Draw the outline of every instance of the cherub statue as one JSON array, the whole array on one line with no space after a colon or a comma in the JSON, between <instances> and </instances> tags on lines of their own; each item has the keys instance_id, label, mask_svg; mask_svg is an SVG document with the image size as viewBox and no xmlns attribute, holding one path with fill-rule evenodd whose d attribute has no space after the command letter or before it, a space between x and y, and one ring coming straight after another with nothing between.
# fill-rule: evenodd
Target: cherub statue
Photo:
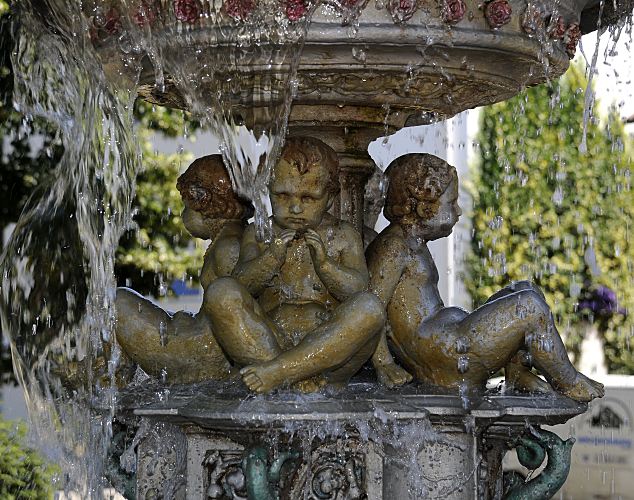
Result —
<instances>
[{"instance_id":1,"label":"cherub statue","mask_svg":"<svg viewBox=\"0 0 634 500\"><path fill-rule=\"evenodd\" d=\"M218 278L206 289L203 309L210 320L218 341L229 358L242 367L242 378L248 387L257 392L266 392L280 386L293 384L304 390L313 390L325 383L344 383L370 358L385 320L384 308L376 296L366 291L368 276L361 237L353 227L327 213L339 189L338 161L333 150L321 141L310 138L289 138L273 171L269 187L274 238L270 241L259 241L253 224L246 229L241 244L240 258L231 278Z\"/></svg>"},{"instance_id":2,"label":"cherub statue","mask_svg":"<svg viewBox=\"0 0 634 500\"><path fill-rule=\"evenodd\" d=\"M578 372L570 362L550 310L543 296L536 287L525 281L499 291L483 305L471 313L457 307L445 307L438 291L438 272L426 243L449 235L461 214L458 204L458 179L455 169L444 161L430 154L410 154L396 159L387 170L389 185L384 214L391 224L380 234L367 251L371 290L378 296L387 309L389 340L397 359L419 380L429 382L438 386L470 391L483 389L489 377L506 366L506 378L529 390L541 389L542 381L519 362L523 351L531 365L537 368L555 390L577 401L589 401L604 394L603 386ZM373 359L378 372L394 365L387 342L382 338ZM392 374L397 383L403 382L403 374L397 371L388 372L383 378L389 380Z\"/></svg>"},{"instance_id":3,"label":"cherub statue","mask_svg":"<svg viewBox=\"0 0 634 500\"><path fill-rule=\"evenodd\" d=\"M204 311L194 314L183 311L170 314L130 289L121 288L117 290L116 305L117 316L116 327L116 337L124 352L148 374L159 377L165 372L167 381L174 383L188 383L212 379L224 379L230 375L231 365L216 340ZM241 239L247 220L253 215L253 208L249 202L241 198L233 191L230 179L220 155L213 155L197 159L179 178L177 184L185 205L182 217L186 229L195 237L211 241L204 258L200 279L205 290L217 277L230 276L238 260Z\"/></svg>"}]
</instances>

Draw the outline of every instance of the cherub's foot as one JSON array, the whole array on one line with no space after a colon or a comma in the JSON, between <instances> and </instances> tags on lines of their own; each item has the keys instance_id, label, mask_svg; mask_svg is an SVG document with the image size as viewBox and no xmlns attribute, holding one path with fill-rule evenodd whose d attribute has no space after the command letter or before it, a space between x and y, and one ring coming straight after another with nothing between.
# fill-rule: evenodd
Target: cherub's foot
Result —
<instances>
[{"instance_id":1,"label":"cherub's foot","mask_svg":"<svg viewBox=\"0 0 634 500\"><path fill-rule=\"evenodd\" d=\"M284 383L283 374L280 378L280 372L279 367L271 363L263 363L261 364L248 366L240 370L240 373L245 384L251 390L258 393L266 393L276 388Z\"/></svg>"},{"instance_id":2,"label":"cherub's foot","mask_svg":"<svg viewBox=\"0 0 634 500\"><path fill-rule=\"evenodd\" d=\"M603 384L590 379L581 373L577 373L575 382L569 386L561 387L560 391L565 395L579 402L588 402L595 398L599 398L604 396L605 392Z\"/></svg>"},{"instance_id":3,"label":"cherub's foot","mask_svg":"<svg viewBox=\"0 0 634 500\"><path fill-rule=\"evenodd\" d=\"M518 371L509 379L506 379L506 386L511 389L521 392L536 393L551 393L555 390L548 383L532 372L528 369L524 370Z\"/></svg>"},{"instance_id":4,"label":"cherub's foot","mask_svg":"<svg viewBox=\"0 0 634 500\"><path fill-rule=\"evenodd\" d=\"M327 384L327 380L322 376L318 376L307 379L297 382L292 385L292 388L304 393L311 393L319 391L323 387Z\"/></svg>"},{"instance_id":5,"label":"cherub's foot","mask_svg":"<svg viewBox=\"0 0 634 500\"><path fill-rule=\"evenodd\" d=\"M397 364L393 362L391 363L379 364L375 365L378 381L383 385L390 388L400 386L409 382L414 378L411 374Z\"/></svg>"}]
</instances>

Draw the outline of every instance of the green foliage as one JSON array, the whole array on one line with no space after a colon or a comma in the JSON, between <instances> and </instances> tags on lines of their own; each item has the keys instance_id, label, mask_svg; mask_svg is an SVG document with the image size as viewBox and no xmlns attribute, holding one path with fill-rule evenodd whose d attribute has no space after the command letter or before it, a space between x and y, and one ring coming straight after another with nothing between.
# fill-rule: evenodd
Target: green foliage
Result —
<instances>
[{"instance_id":1,"label":"green foliage","mask_svg":"<svg viewBox=\"0 0 634 500\"><path fill-rule=\"evenodd\" d=\"M55 469L44 462L37 452L25 446L24 442L26 433L24 425L0 420L0 498L4 500L39 500L53 498L52 482Z\"/></svg>"},{"instance_id":2,"label":"green foliage","mask_svg":"<svg viewBox=\"0 0 634 500\"><path fill-rule=\"evenodd\" d=\"M573 66L559 83L551 87L544 85L529 89L514 99L485 108L480 132L481 160L472 185L474 200L472 253L468 261L467 287L476 304L480 304L496 290L512 281L526 279L534 280L543 290L562 331L566 331L568 347L575 351L580 347L582 329L576 327L582 319L576 308L581 291L603 284L616 292L620 307L634 312L634 287L632 281L634 246L630 240L630 226L634 213L634 193L630 190L631 142L616 111L612 110L604 120L591 119L587 126L587 153L580 152L579 147L582 138L585 78L582 69ZM634 368L634 357L629 348L634 317L616 315L605 325L606 355L610 370L630 374Z\"/></svg>"},{"instance_id":3,"label":"green foliage","mask_svg":"<svg viewBox=\"0 0 634 500\"><path fill-rule=\"evenodd\" d=\"M203 248L200 241L191 237L184 228L180 215L183 209L182 201L176 186L177 177L184 167L183 162L188 163L192 157L181 155L164 155L153 152L151 143L146 139L143 143L143 153L145 170L137 176L137 193L133 204L135 212L134 220L137 227L122 238L117 254L116 274L120 285L129 286L142 293L162 293L161 285L172 278L197 278L203 258ZM141 132L140 137L148 137L148 132Z\"/></svg>"}]
</instances>

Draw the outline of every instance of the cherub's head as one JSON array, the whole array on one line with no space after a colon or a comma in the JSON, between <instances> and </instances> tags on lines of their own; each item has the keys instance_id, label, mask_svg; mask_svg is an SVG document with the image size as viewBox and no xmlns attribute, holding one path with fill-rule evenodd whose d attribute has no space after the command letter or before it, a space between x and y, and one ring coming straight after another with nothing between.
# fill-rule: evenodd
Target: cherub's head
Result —
<instances>
[{"instance_id":1,"label":"cherub's head","mask_svg":"<svg viewBox=\"0 0 634 500\"><path fill-rule=\"evenodd\" d=\"M253 215L253 208L250 202L239 197L233 190L230 178L227 172L221 155L210 155L195 160L182 175L178 178L177 185L185 206L182 216L185 227L193 236L204 239L213 239L218 231L227 220L240 220L245 221Z\"/></svg>"},{"instance_id":2,"label":"cherub's head","mask_svg":"<svg viewBox=\"0 0 634 500\"><path fill-rule=\"evenodd\" d=\"M292 137L287 139L279 161L273 170L269 190L274 221L282 228L300 230L317 227L321 222L324 215L331 206L339 190L339 173L337 156L333 149L318 139L303 137Z\"/></svg>"},{"instance_id":3,"label":"cherub's head","mask_svg":"<svg viewBox=\"0 0 634 500\"><path fill-rule=\"evenodd\" d=\"M436 156L424 153L402 155L392 162L386 171L389 180L389 184L384 212L386 218L392 222L416 227L423 238L428 241L448 236L462 212L458 204L458 178L455 168Z\"/></svg>"}]
</instances>

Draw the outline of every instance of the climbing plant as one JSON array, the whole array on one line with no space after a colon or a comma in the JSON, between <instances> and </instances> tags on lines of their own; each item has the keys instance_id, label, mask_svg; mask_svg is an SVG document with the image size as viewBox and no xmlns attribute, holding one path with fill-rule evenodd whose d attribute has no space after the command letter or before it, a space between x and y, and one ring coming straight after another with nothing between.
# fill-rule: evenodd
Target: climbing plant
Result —
<instances>
[{"instance_id":1,"label":"climbing plant","mask_svg":"<svg viewBox=\"0 0 634 500\"><path fill-rule=\"evenodd\" d=\"M581 149L586 81L583 68L573 65L562 80L529 89L511 100L484 108L481 119L479 163L475 169L471 189L474 201L471 253L467 265L468 270L467 287L476 305L481 304L494 291L514 280L531 279L542 288L571 350L578 351L583 329L578 327L581 321L596 319L583 307L596 289L614 291L618 305L611 309L620 312L602 320L601 327L606 343L606 356L610 370L629 374L634 371L634 357L629 347L634 323L634 289L632 267L634 260L634 241L631 236L631 226L634 221L634 193L631 189L632 143L616 110L612 109L606 116L592 116L587 123L587 153Z\"/></svg>"}]
</instances>

